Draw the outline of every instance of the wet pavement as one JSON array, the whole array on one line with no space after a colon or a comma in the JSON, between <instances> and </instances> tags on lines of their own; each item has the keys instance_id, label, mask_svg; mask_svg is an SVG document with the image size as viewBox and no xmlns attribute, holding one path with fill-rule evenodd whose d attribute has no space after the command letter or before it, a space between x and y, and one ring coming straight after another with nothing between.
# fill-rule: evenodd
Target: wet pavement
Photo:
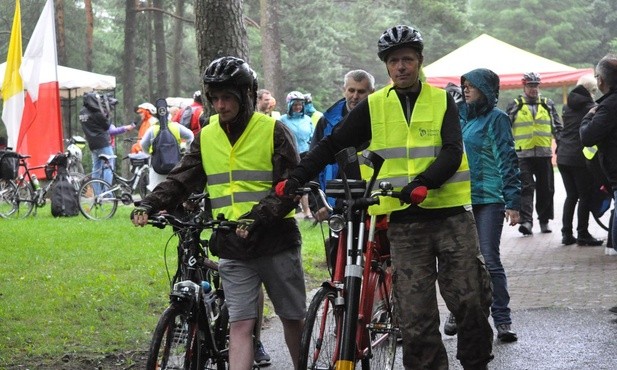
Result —
<instances>
[{"instance_id":1,"label":"wet pavement","mask_svg":"<svg viewBox=\"0 0 617 370\"><path fill-rule=\"evenodd\" d=\"M611 314L607 309L617 305L617 255L605 255L605 246L595 247L565 246L561 244L561 211L565 195L561 179L556 172L555 181L555 219L550 222L553 233L542 235L536 222L532 236L522 236L516 227L504 226L501 247L502 259L508 278L513 324L512 328L518 333L519 341L512 343L502 343L495 338L494 347L495 358L489 365L489 369L504 370L572 370L595 369L602 370L617 369L617 315ZM262 333L262 340L273 361L268 370L285 370L293 368L283 339L280 321L275 317L268 321ZM449 355L451 369L462 369L456 358L456 337L442 336ZM607 233L591 218L589 230L596 238L606 239ZM442 327L447 315L447 309L439 296ZM396 369L402 369L400 347L399 348ZM602 220L607 222L607 214Z\"/></svg>"}]
</instances>

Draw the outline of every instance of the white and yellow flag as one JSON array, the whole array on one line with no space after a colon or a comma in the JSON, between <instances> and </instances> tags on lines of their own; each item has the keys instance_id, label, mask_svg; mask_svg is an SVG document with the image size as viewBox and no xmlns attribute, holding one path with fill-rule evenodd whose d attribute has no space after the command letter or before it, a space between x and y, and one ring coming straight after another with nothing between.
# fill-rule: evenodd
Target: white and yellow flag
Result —
<instances>
[{"instance_id":1,"label":"white and yellow flag","mask_svg":"<svg viewBox=\"0 0 617 370\"><path fill-rule=\"evenodd\" d=\"M21 66L22 58L22 45L21 26L20 1L16 0L15 12L8 51L6 68L2 88L2 93L3 107L2 118L7 130L7 147L16 149L24 107L24 88L22 79L19 70Z\"/></svg>"}]
</instances>

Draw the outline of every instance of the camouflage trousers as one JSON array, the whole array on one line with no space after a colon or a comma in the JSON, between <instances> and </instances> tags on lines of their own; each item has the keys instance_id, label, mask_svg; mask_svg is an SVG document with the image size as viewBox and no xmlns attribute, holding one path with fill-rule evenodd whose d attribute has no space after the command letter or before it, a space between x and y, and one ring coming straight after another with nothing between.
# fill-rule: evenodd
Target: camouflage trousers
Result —
<instances>
[{"instance_id":1,"label":"camouflage trousers","mask_svg":"<svg viewBox=\"0 0 617 370\"><path fill-rule=\"evenodd\" d=\"M439 220L407 224L390 224L388 234L391 244L392 263L394 270L394 294L403 342L403 362L406 369L448 369L448 357L439 331L440 319L436 294L436 281L448 309L457 317L458 337L457 357L465 369L483 368L492 358L493 331L488 320L492 298L489 275L480 252L474 218L472 212L464 212Z\"/></svg>"}]
</instances>

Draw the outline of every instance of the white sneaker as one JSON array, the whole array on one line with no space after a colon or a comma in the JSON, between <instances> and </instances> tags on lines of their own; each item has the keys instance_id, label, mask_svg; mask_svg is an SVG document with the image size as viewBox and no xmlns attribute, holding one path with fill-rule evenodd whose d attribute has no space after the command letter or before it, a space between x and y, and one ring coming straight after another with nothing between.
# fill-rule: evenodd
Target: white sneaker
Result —
<instances>
[{"instance_id":1,"label":"white sneaker","mask_svg":"<svg viewBox=\"0 0 617 370\"><path fill-rule=\"evenodd\" d=\"M614 248L610 247L605 247L605 255L617 255L617 251Z\"/></svg>"}]
</instances>

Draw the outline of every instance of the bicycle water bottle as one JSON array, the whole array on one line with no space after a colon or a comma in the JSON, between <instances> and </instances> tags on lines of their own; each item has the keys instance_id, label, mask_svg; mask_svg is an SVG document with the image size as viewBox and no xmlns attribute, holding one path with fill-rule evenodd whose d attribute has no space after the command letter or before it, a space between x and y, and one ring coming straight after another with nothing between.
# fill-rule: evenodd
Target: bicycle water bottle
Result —
<instances>
[{"instance_id":1,"label":"bicycle water bottle","mask_svg":"<svg viewBox=\"0 0 617 370\"><path fill-rule=\"evenodd\" d=\"M31 181L34 188L37 192L40 188L41 189L40 183L36 175L32 174L31 177Z\"/></svg>"}]
</instances>

